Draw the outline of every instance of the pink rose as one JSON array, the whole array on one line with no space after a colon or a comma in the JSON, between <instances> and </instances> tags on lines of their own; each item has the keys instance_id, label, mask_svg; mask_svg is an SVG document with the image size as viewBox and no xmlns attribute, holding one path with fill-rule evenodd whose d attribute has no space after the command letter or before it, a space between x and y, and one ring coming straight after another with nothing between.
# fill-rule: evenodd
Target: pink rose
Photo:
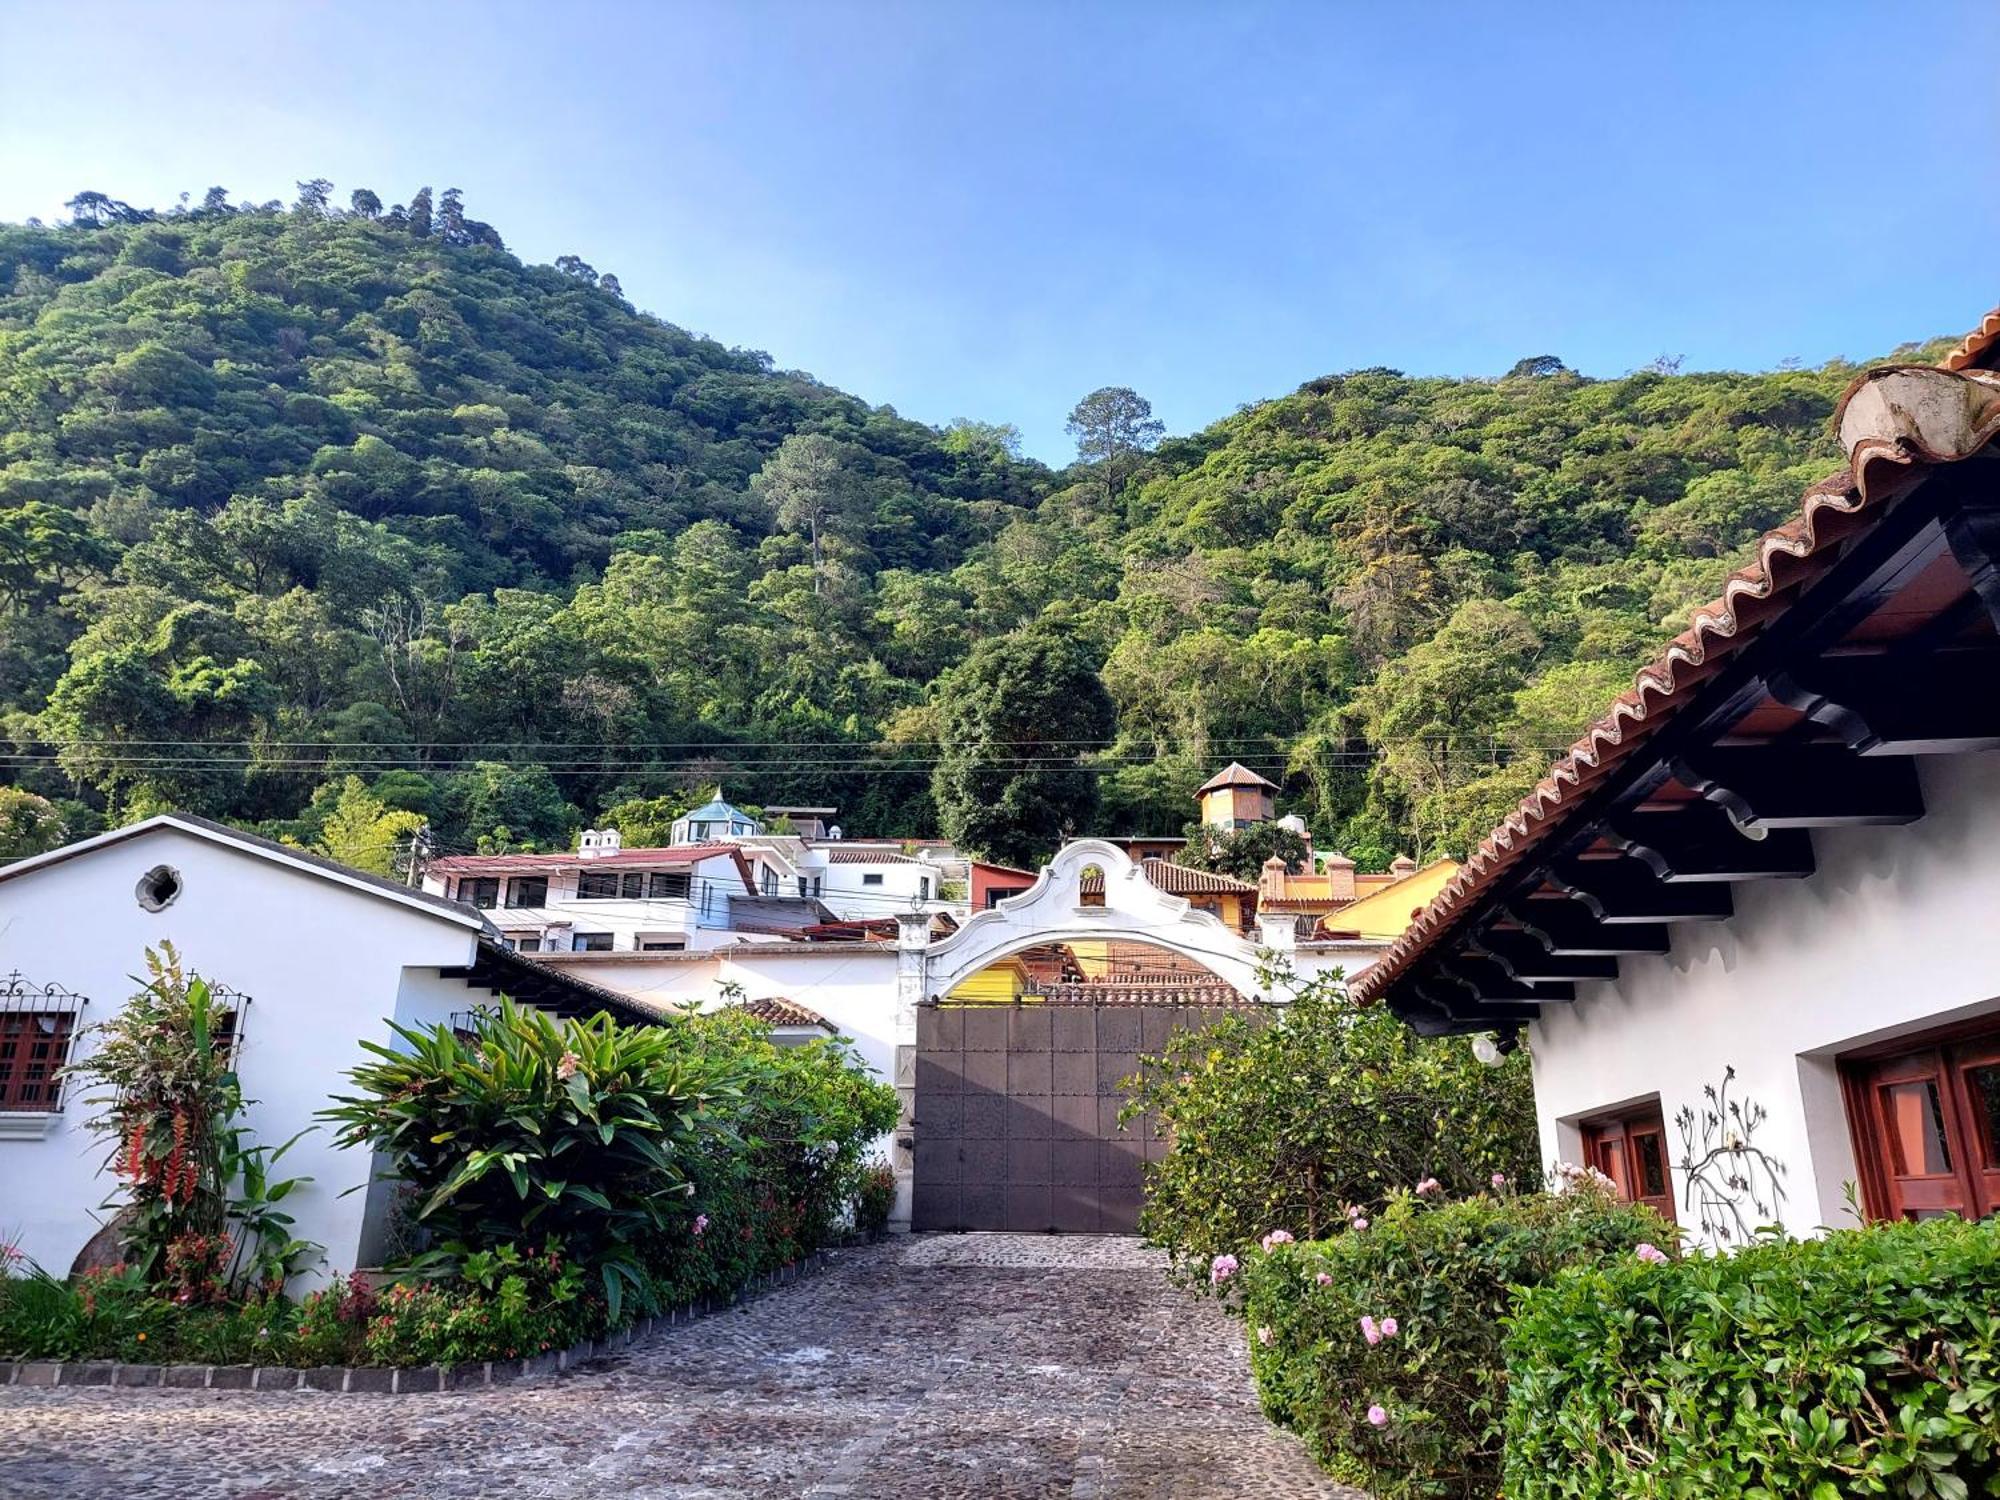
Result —
<instances>
[{"instance_id":1,"label":"pink rose","mask_svg":"<svg viewBox=\"0 0 2000 1500\"><path fill-rule=\"evenodd\" d=\"M1218 1285L1230 1278L1238 1269L1240 1263L1235 1256L1227 1254L1215 1256L1211 1266L1211 1283Z\"/></svg>"},{"instance_id":2,"label":"pink rose","mask_svg":"<svg viewBox=\"0 0 2000 1500\"><path fill-rule=\"evenodd\" d=\"M1399 1332L1399 1327L1396 1317L1388 1316L1381 1320L1379 1326L1381 1334L1384 1338L1394 1338Z\"/></svg>"},{"instance_id":3,"label":"pink rose","mask_svg":"<svg viewBox=\"0 0 2000 1500\"><path fill-rule=\"evenodd\" d=\"M1359 1321L1360 1330L1367 1343L1371 1346L1379 1345L1382 1338L1382 1332L1375 1319L1368 1315L1363 1315Z\"/></svg>"},{"instance_id":4,"label":"pink rose","mask_svg":"<svg viewBox=\"0 0 2000 1500\"><path fill-rule=\"evenodd\" d=\"M1385 1408L1378 1404L1372 1404L1368 1409L1366 1416L1370 1425L1379 1428L1388 1424L1389 1416Z\"/></svg>"}]
</instances>

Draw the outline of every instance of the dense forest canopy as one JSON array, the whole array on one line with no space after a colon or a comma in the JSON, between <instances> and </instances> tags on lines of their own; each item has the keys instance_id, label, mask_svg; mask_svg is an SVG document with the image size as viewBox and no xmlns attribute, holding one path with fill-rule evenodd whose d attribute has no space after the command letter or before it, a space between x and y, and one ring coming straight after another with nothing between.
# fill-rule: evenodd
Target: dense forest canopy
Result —
<instances>
[{"instance_id":1,"label":"dense forest canopy","mask_svg":"<svg viewBox=\"0 0 2000 1500\"><path fill-rule=\"evenodd\" d=\"M1494 379L1412 378L1385 368L1328 376L1185 437L1162 438L1142 398L1119 388L1083 396L1072 423L1082 456L1067 472L1022 460L1011 427L969 419L938 430L642 313L580 257L524 266L451 190L395 206L315 180L291 204L232 204L223 189L164 213L82 193L62 226L0 226L0 707L9 739L0 857L56 835L70 836L171 805L378 860L427 819L440 849L558 845L586 820L652 828L719 779L737 801L837 804L851 833L949 832L1020 857L1054 830L1171 834L1187 823L1192 788L1220 761L1239 758L1283 783L1287 807L1365 864L1465 849L1603 705L1745 546L1838 461L1826 420L1855 367L1686 375L1665 362L1616 380L1590 380L1541 355ZM1054 660L1092 689L1057 695L1013 668ZM994 805L1021 806L1020 827L995 829ZM1035 786L1062 787L1055 819Z\"/></svg>"}]
</instances>

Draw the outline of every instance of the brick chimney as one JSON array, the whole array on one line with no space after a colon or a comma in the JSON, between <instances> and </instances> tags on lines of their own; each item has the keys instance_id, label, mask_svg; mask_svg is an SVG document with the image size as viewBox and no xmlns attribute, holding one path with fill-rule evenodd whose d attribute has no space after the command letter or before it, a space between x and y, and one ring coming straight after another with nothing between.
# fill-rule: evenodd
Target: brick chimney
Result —
<instances>
[{"instance_id":1,"label":"brick chimney","mask_svg":"<svg viewBox=\"0 0 2000 1500\"><path fill-rule=\"evenodd\" d=\"M1390 863L1389 872L1398 879L1404 879L1417 872L1419 867L1416 861L1406 854L1400 854Z\"/></svg>"},{"instance_id":2,"label":"brick chimney","mask_svg":"<svg viewBox=\"0 0 2000 1500\"><path fill-rule=\"evenodd\" d=\"M1323 868L1328 884L1328 896L1336 902L1350 902L1357 898L1358 894L1354 862L1336 850L1325 858Z\"/></svg>"},{"instance_id":3,"label":"brick chimney","mask_svg":"<svg viewBox=\"0 0 2000 1500\"><path fill-rule=\"evenodd\" d=\"M1287 866L1284 859L1275 855L1263 862L1257 884L1260 901L1283 899L1286 893Z\"/></svg>"}]
</instances>

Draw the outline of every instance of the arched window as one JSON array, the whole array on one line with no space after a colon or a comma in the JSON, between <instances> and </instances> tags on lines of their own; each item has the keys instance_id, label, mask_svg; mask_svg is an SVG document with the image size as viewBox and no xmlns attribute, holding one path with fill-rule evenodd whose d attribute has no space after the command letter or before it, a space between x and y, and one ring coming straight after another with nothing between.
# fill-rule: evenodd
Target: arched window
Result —
<instances>
[{"instance_id":1,"label":"arched window","mask_svg":"<svg viewBox=\"0 0 2000 1500\"><path fill-rule=\"evenodd\" d=\"M1093 864L1084 866L1079 875L1079 905L1086 907L1103 907L1106 903L1106 881L1104 872L1101 867Z\"/></svg>"}]
</instances>

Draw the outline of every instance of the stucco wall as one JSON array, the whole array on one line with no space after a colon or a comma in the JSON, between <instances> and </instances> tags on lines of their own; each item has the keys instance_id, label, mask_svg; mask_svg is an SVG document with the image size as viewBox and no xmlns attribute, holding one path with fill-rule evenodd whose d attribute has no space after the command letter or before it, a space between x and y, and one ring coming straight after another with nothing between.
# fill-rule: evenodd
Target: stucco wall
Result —
<instances>
[{"instance_id":1,"label":"stucco wall","mask_svg":"<svg viewBox=\"0 0 2000 1500\"><path fill-rule=\"evenodd\" d=\"M329 1132L312 1118L360 1055L361 1036L389 1039L383 1017L433 1021L487 997L437 977L437 967L468 962L474 945L471 929L166 828L0 884L0 970L18 970L35 984L57 983L89 996L83 1026L108 1020L135 988L145 948L171 939L188 967L249 997L237 1058L257 1141L273 1145L309 1129L276 1167L280 1175L313 1178L288 1201L300 1236L327 1246L329 1269L351 1268L361 1236L366 1194L340 1195L370 1176L367 1155L335 1149ZM86 1129L88 1091L72 1083L66 1107L46 1135L18 1136L24 1121L0 1119L0 1235L20 1236L24 1252L53 1272L63 1272L97 1227L96 1210L116 1184L99 1172L107 1144ZM183 894L162 912L146 912L132 894L141 876L163 862L183 876Z\"/></svg>"},{"instance_id":2,"label":"stucco wall","mask_svg":"<svg viewBox=\"0 0 2000 1500\"><path fill-rule=\"evenodd\" d=\"M1794 1233L1853 1223L1842 1194L1857 1173L1833 1058L1858 1046L2000 1008L2000 756L1920 761L1928 815L1913 826L1815 831L1818 872L1804 880L1735 884L1736 915L1728 922L1678 925L1669 955L1623 959L1616 983L1580 985L1574 1006L1549 1006L1529 1031L1544 1159L1580 1160L1579 1118L1658 1094L1675 1160L1682 1154L1674 1118L1683 1105L1701 1112L1704 1085L1719 1085L1728 1066L1737 1070L1733 1093L1770 1111L1753 1140L1786 1166L1781 1221ZM1686 1174L1675 1169L1676 1202L1685 1202Z\"/></svg>"}]
</instances>

